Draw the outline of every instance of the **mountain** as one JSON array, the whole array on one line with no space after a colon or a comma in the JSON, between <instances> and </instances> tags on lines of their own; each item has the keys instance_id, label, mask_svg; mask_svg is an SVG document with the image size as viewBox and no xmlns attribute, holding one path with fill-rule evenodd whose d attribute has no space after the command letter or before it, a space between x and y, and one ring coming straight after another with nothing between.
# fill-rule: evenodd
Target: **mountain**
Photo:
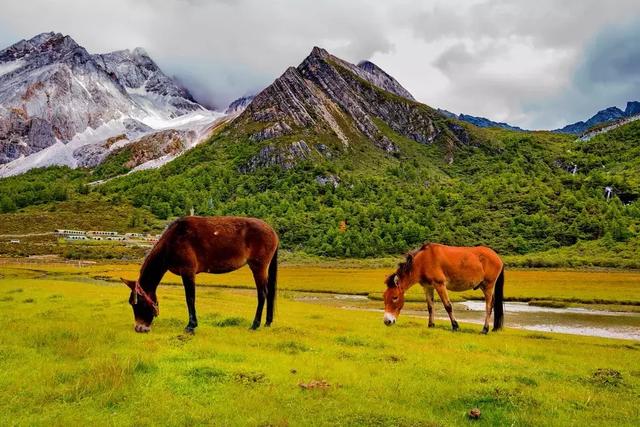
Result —
<instances>
[{"instance_id":1,"label":"mountain","mask_svg":"<svg viewBox=\"0 0 640 427\"><path fill-rule=\"evenodd\" d=\"M297 67L289 67L243 109L242 104L216 123L202 127L209 138L186 151L180 142L194 137L189 131L144 134L136 141L127 143L122 136L107 138L97 153L87 147L84 155L95 167L74 169L51 167L32 170L23 175L0 179L0 234L19 234L26 229L31 233L101 223L95 208L116 203L130 214L122 215L120 230L145 229L140 218L155 217L161 224L193 210L197 215L240 215L264 218L277 230L283 249L333 257L372 257L401 253L430 240L455 245L489 245L503 255L520 254L525 265L556 265L557 259L534 254L543 251L566 247L574 266L583 262L584 247L611 248L589 257L598 266L639 266L636 249L640 243L640 121L628 123L588 141L577 141L574 135L549 132L514 131L497 127L481 128L415 101L395 79L371 65L357 66L341 59L320 48L315 48ZM24 254L48 250L71 257L87 255L83 247L33 245L19 249ZM0 252L18 248L0 242ZM119 248L108 256L123 257ZM104 158L99 158L106 148L112 151Z\"/></svg>"},{"instance_id":2,"label":"mountain","mask_svg":"<svg viewBox=\"0 0 640 427\"><path fill-rule=\"evenodd\" d=\"M161 117L175 118L196 111L202 111L206 109L194 101L188 90L178 85L175 81L164 74L157 65L149 56L144 49L138 47L133 50L122 50L109 53L92 55L93 59L104 69L116 77L119 82L133 100L147 111Z\"/></svg>"},{"instance_id":3,"label":"mountain","mask_svg":"<svg viewBox=\"0 0 640 427\"><path fill-rule=\"evenodd\" d=\"M408 99L415 100L412 95L391 76L370 61L362 61L358 63L357 67L366 73L364 78L366 79L380 88Z\"/></svg>"},{"instance_id":4,"label":"mountain","mask_svg":"<svg viewBox=\"0 0 640 427\"><path fill-rule=\"evenodd\" d=\"M386 134L390 130L422 144L436 143L445 147L449 160L453 162L453 147L457 144L466 144L470 142L464 127L443 117L431 108L419 103L394 79L370 62L364 62L357 66L334 56L323 49L315 47L307 58L297 67L290 67L271 85L257 95L235 122L253 130L248 136L251 141L276 140L274 144L264 147L250 163L254 165L270 165L274 159L283 158L293 159L326 158L348 152L359 144L371 144L387 153L399 153L399 148ZM292 135L299 135L302 139L296 139Z\"/></svg>"},{"instance_id":5,"label":"mountain","mask_svg":"<svg viewBox=\"0 0 640 427\"><path fill-rule=\"evenodd\" d=\"M242 112L251 102L254 99L255 95L250 95L248 96L244 96L232 101L226 109L224 114L238 114Z\"/></svg>"},{"instance_id":6,"label":"mountain","mask_svg":"<svg viewBox=\"0 0 640 427\"><path fill-rule=\"evenodd\" d=\"M626 107L625 112L625 116L630 117L640 114L640 102L636 101L628 101Z\"/></svg>"},{"instance_id":7,"label":"mountain","mask_svg":"<svg viewBox=\"0 0 640 427\"><path fill-rule=\"evenodd\" d=\"M473 116L465 114L461 114L457 115L449 111L441 109L437 111L447 117L452 118L469 123L479 127L486 128L499 128L517 131L523 131L520 127L513 126L503 122L496 122L489 119L483 117Z\"/></svg>"},{"instance_id":8,"label":"mountain","mask_svg":"<svg viewBox=\"0 0 640 427\"><path fill-rule=\"evenodd\" d=\"M572 134L577 135L581 135L593 128L604 124L611 123L640 114L640 102L636 101L631 101L627 103L625 111L623 111L617 107L609 107L598 112L586 121L580 121L555 130L555 132Z\"/></svg>"},{"instance_id":9,"label":"mountain","mask_svg":"<svg viewBox=\"0 0 640 427\"><path fill-rule=\"evenodd\" d=\"M189 92L167 77L142 49L119 51L106 54L92 55L70 37L57 33L41 33L29 40L22 40L0 52L0 176L20 173L33 167L61 164L73 166L83 163L80 147L100 142L117 135L125 135L129 141L153 131L184 125L191 121L213 120L217 116L195 102Z\"/></svg>"}]
</instances>

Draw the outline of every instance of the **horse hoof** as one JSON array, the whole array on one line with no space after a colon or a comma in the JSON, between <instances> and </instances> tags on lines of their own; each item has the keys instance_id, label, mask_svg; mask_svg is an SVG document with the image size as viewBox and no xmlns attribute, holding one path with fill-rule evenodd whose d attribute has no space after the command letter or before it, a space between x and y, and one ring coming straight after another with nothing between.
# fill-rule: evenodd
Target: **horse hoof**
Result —
<instances>
[{"instance_id":1,"label":"horse hoof","mask_svg":"<svg viewBox=\"0 0 640 427\"><path fill-rule=\"evenodd\" d=\"M184 328L184 331L185 333L193 335L195 332L195 328L188 326Z\"/></svg>"},{"instance_id":2,"label":"horse hoof","mask_svg":"<svg viewBox=\"0 0 640 427\"><path fill-rule=\"evenodd\" d=\"M428 323L428 328L432 328L435 327L435 323Z\"/></svg>"},{"instance_id":3,"label":"horse hoof","mask_svg":"<svg viewBox=\"0 0 640 427\"><path fill-rule=\"evenodd\" d=\"M260 326L260 324L258 323L256 324L255 322L250 328L250 330L257 330Z\"/></svg>"},{"instance_id":4,"label":"horse hoof","mask_svg":"<svg viewBox=\"0 0 640 427\"><path fill-rule=\"evenodd\" d=\"M487 333L488 335L489 329L489 328L485 326L482 330L481 333L486 335Z\"/></svg>"},{"instance_id":5,"label":"horse hoof","mask_svg":"<svg viewBox=\"0 0 640 427\"><path fill-rule=\"evenodd\" d=\"M271 325L271 323L265 323L264 327L270 327Z\"/></svg>"},{"instance_id":6,"label":"horse hoof","mask_svg":"<svg viewBox=\"0 0 640 427\"><path fill-rule=\"evenodd\" d=\"M456 323L452 325L452 331L455 332L460 330L458 329L460 329L458 324Z\"/></svg>"}]
</instances>

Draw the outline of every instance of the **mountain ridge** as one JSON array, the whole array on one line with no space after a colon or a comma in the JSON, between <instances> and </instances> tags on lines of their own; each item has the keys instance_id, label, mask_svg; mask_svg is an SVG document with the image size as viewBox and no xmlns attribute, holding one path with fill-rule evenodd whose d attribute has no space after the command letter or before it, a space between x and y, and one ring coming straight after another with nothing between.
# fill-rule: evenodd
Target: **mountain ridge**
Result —
<instances>
[{"instance_id":1,"label":"mountain ridge","mask_svg":"<svg viewBox=\"0 0 640 427\"><path fill-rule=\"evenodd\" d=\"M250 139L256 142L281 138L298 133L301 129L312 129L315 135L333 134L334 144L330 147L305 140L305 144L322 155L332 150L337 153L347 150L359 141L366 140L387 154L398 154L398 148L378 125L377 120L384 122L394 131L408 138L423 144L430 144L438 141L447 147L449 161L453 161L453 145L458 144L467 144L470 140L463 126L450 121L431 108L418 102L394 79L374 64L366 61L361 68L332 55L322 48L314 47L309 55L296 67L290 67L270 85L257 95L236 120L241 122L262 124L250 135Z\"/></svg>"},{"instance_id":2,"label":"mountain ridge","mask_svg":"<svg viewBox=\"0 0 640 427\"><path fill-rule=\"evenodd\" d=\"M528 254L593 241L604 247L621 246L630 254L639 238L640 122L629 123L583 143L571 135L542 131L532 132L480 127L444 115L428 106L388 90L381 88L389 80L381 80L317 47L296 67L289 67L274 82L257 95L241 113L234 113L212 129L207 141L183 152L176 140L181 135L170 131L140 140L138 145L121 146L121 138L108 141L115 150L94 169L49 168L32 170L24 176L0 179L0 210L13 224L29 212L56 212L66 200L78 215L90 216L91 206L116 202L150 214L164 222L193 211L200 215L239 215L265 218L278 232L284 249L334 257L368 257L400 253L429 240L455 245L489 245L502 254ZM160 167L143 170L150 153L163 159Z\"/></svg>"},{"instance_id":3,"label":"mountain ridge","mask_svg":"<svg viewBox=\"0 0 640 427\"><path fill-rule=\"evenodd\" d=\"M597 112L586 121L581 121L570 124L558 129L553 132L574 134L580 136L586 133L595 127L605 124L611 123L640 114L640 102L636 101L628 101L624 111L617 107L616 106L608 107Z\"/></svg>"},{"instance_id":4,"label":"mountain ridge","mask_svg":"<svg viewBox=\"0 0 640 427\"><path fill-rule=\"evenodd\" d=\"M102 148L80 149L85 145L98 144L113 136L124 134L128 140L134 140L143 134L173 126L184 126L185 122L206 119L211 122L215 119L214 115L196 102L187 90L165 75L143 49L123 50L102 54L90 54L69 36L53 32L39 34L28 40L21 40L0 51L0 176L20 173L30 168L53 164L80 165L85 163L83 153L97 154Z\"/></svg>"}]
</instances>

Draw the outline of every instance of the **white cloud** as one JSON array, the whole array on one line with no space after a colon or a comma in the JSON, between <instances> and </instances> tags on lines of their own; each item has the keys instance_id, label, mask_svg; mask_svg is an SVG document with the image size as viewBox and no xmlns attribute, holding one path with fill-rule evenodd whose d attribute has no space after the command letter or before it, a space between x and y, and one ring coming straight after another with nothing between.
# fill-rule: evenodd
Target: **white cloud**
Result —
<instances>
[{"instance_id":1,"label":"white cloud","mask_svg":"<svg viewBox=\"0 0 640 427\"><path fill-rule=\"evenodd\" d=\"M556 127L560 120L576 121L610 102L623 102L622 97L639 98L640 94L623 92L636 86L615 83L616 75L609 73L598 84L599 90L576 89L578 80L584 76L585 56L597 54L590 44L596 35L628 19L640 17L640 4L635 0L604 2L592 0L571 0L560 3L553 0L400 0L392 2L381 0L287 0L216 0L112 0L108 2L25 0L3 4L0 19L0 44L6 45L47 30L67 33L92 53L143 46L167 73L177 75L201 99L221 107L237 96L254 92L267 85L290 65L297 65L316 44L350 61L371 59L395 77L420 100L432 106L491 118L530 128Z\"/></svg>"}]
</instances>

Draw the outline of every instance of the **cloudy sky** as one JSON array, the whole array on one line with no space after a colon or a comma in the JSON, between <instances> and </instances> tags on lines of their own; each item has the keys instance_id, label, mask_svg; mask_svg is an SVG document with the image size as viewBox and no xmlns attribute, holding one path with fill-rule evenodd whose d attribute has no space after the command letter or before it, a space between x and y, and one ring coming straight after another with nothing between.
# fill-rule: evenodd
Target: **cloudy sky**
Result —
<instances>
[{"instance_id":1,"label":"cloudy sky","mask_svg":"<svg viewBox=\"0 0 640 427\"><path fill-rule=\"evenodd\" d=\"M223 109L233 98L259 91L277 77L290 65L297 65L316 44L349 61L371 60L395 77L421 102L452 111L483 116L532 129L553 128L588 117L599 109L613 104L624 108L626 101L640 99L640 0L441 0L111 0L104 2L61 0L22 0L4 3L0 8L0 43L2 47L45 31L54 31L68 34L93 53L143 46L166 72L179 78L202 101Z\"/></svg>"}]
</instances>

